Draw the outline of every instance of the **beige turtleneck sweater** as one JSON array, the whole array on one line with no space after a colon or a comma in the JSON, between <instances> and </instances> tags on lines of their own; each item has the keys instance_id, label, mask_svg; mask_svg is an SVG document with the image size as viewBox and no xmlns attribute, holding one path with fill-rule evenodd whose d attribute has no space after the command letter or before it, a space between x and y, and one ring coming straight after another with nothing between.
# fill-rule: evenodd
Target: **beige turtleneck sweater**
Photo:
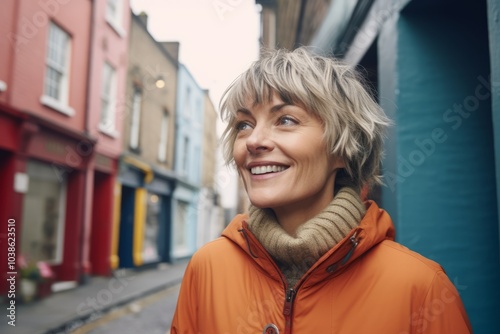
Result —
<instances>
[{"instance_id":1,"label":"beige turtleneck sweater","mask_svg":"<svg viewBox=\"0 0 500 334\"><path fill-rule=\"evenodd\" d=\"M248 224L251 231L280 267L290 286L294 286L311 266L324 254L344 238L354 228L358 226L366 211L365 207L357 192L350 188L344 187L338 191L331 203L321 212L313 218L305 222L297 229L295 237L286 233L277 220L272 210L268 209L260 209L253 206L250 207Z\"/></svg>"}]
</instances>

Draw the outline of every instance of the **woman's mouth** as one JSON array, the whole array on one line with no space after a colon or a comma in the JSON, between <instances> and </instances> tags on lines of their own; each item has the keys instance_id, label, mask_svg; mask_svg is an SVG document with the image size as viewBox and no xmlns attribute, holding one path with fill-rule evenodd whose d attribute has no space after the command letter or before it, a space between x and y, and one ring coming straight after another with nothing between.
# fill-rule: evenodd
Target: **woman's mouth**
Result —
<instances>
[{"instance_id":1,"label":"woman's mouth","mask_svg":"<svg viewBox=\"0 0 500 334\"><path fill-rule=\"evenodd\" d=\"M260 166L252 167L250 170L251 174L254 175L259 175L263 174L280 172L288 168L289 167L274 165L268 165L264 166Z\"/></svg>"}]
</instances>

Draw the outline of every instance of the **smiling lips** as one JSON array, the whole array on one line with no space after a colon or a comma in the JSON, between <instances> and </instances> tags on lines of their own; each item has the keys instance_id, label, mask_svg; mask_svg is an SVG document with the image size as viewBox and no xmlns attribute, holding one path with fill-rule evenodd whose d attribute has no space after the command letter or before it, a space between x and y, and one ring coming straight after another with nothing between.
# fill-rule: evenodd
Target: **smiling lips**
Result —
<instances>
[{"instance_id":1,"label":"smiling lips","mask_svg":"<svg viewBox=\"0 0 500 334\"><path fill-rule=\"evenodd\" d=\"M258 175L262 174L271 173L280 172L288 168L284 166L270 165L266 165L268 166L262 166L252 167L250 170L252 175Z\"/></svg>"}]
</instances>

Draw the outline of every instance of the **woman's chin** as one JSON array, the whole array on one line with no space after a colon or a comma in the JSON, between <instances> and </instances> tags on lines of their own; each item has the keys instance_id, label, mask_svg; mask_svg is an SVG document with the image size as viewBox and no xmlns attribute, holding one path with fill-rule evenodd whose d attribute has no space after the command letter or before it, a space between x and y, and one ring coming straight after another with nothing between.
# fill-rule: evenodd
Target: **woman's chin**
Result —
<instances>
[{"instance_id":1,"label":"woman's chin","mask_svg":"<svg viewBox=\"0 0 500 334\"><path fill-rule=\"evenodd\" d=\"M289 204L283 200L274 198L270 199L262 198L263 197L256 199L249 198L251 204L255 207L261 209L270 209L274 210L279 208L288 207L289 207Z\"/></svg>"},{"instance_id":2,"label":"woman's chin","mask_svg":"<svg viewBox=\"0 0 500 334\"><path fill-rule=\"evenodd\" d=\"M254 206L260 209L268 208L272 208L276 205L275 201L263 199L262 198L258 199L254 199L250 198L250 203Z\"/></svg>"}]
</instances>

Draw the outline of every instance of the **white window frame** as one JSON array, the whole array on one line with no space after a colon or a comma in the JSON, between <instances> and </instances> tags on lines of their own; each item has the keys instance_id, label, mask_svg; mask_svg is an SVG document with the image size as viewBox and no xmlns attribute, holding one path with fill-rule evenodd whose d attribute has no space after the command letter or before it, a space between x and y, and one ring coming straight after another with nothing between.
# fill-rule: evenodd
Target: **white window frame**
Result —
<instances>
[{"instance_id":1,"label":"white window frame","mask_svg":"<svg viewBox=\"0 0 500 334\"><path fill-rule=\"evenodd\" d=\"M40 103L68 116L73 116L75 113L74 109L70 107L68 103L69 98L69 85L71 54L71 38L69 34L60 27L51 21L49 25L47 41L46 64L44 80L44 92L40 99ZM56 79L54 89L58 91L57 97L48 89L51 81L55 81L50 78L51 73L56 73L60 76L58 82Z\"/></svg>"},{"instance_id":2,"label":"white window frame","mask_svg":"<svg viewBox=\"0 0 500 334\"><path fill-rule=\"evenodd\" d=\"M167 149L168 135L169 117L168 113L164 110L163 113L160 128L160 141L158 147L158 160L161 162L166 162L167 158Z\"/></svg>"},{"instance_id":3,"label":"white window frame","mask_svg":"<svg viewBox=\"0 0 500 334\"><path fill-rule=\"evenodd\" d=\"M107 62L104 62L102 70L101 93L101 110L100 117L99 130L104 133L113 137L117 137L117 133L115 128L116 108L116 94L117 86L116 69L112 65Z\"/></svg>"},{"instance_id":4,"label":"white window frame","mask_svg":"<svg viewBox=\"0 0 500 334\"><path fill-rule=\"evenodd\" d=\"M132 149L138 149L140 142L140 126L142 102L142 91L138 88L134 86L134 90L132 98L132 111L130 127L129 147Z\"/></svg>"},{"instance_id":5,"label":"white window frame","mask_svg":"<svg viewBox=\"0 0 500 334\"><path fill-rule=\"evenodd\" d=\"M107 0L106 5L106 20L109 25L113 28L120 37L125 37L126 33L123 27L124 0ZM114 6L115 11L111 13L110 8Z\"/></svg>"}]
</instances>

